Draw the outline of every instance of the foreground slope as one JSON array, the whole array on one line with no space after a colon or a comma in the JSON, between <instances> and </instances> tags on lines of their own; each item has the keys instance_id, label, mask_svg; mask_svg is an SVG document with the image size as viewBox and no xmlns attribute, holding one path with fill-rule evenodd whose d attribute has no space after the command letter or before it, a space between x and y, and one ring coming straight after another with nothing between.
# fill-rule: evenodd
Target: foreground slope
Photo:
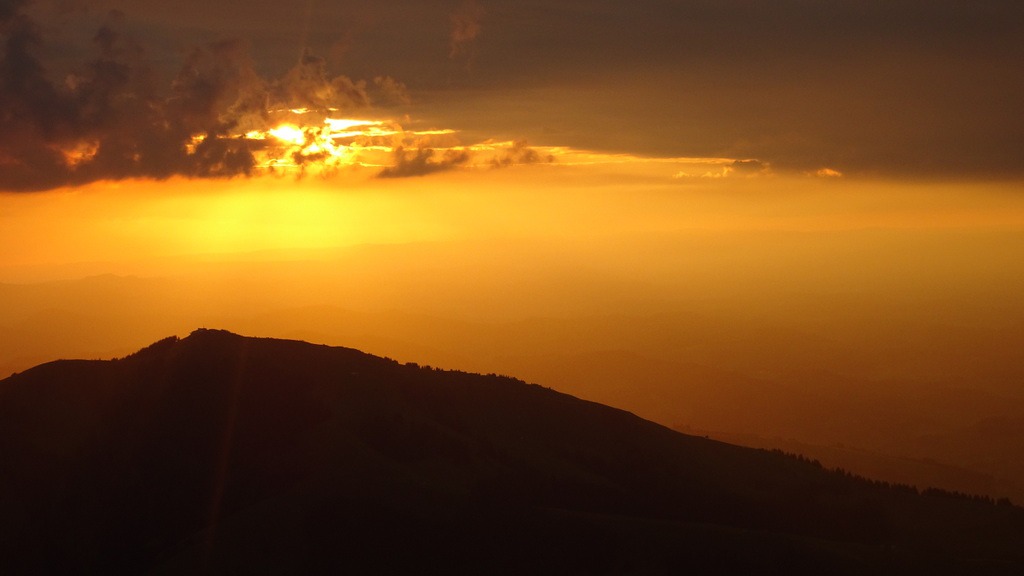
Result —
<instances>
[{"instance_id":1,"label":"foreground slope","mask_svg":"<svg viewBox=\"0 0 1024 576\"><path fill-rule=\"evenodd\" d=\"M163 573L230 572L332 572L353 568L381 572L418 572L425 566L442 566L452 571L591 573L674 572L697 569L736 573L1017 573L1024 564L1024 513L1016 507L942 493L924 494L827 471L809 461L680 434L622 411L507 378L421 368L344 349L291 341L245 338L222 331L200 330L183 339L168 338L120 361L54 361L0 382L0 568L15 572L120 570Z\"/></svg>"}]
</instances>

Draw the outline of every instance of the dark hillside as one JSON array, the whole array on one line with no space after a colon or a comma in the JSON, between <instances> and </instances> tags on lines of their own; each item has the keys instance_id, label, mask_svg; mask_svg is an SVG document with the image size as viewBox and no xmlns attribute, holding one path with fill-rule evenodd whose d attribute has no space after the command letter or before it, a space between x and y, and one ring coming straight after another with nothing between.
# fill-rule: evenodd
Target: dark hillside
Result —
<instances>
[{"instance_id":1,"label":"dark hillside","mask_svg":"<svg viewBox=\"0 0 1024 576\"><path fill-rule=\"evenodd\" d=\"M736 573L912 573L1017 574L1024 563L1024 511L1009 505L938 492L923 494L822 469L814 463L775 452L747 449L675 432L624 412L506 377L484 376L405 365L352 350L291 341L245 338L222 331L200 330L183 339L168 338L119 361L53 361L0 382L0 569L5 573L118 571L180 573L317 573L357 568L377 572L420 572L428 565L458 572L669 573L695 569Z\"/></svg>"}]
</instances>

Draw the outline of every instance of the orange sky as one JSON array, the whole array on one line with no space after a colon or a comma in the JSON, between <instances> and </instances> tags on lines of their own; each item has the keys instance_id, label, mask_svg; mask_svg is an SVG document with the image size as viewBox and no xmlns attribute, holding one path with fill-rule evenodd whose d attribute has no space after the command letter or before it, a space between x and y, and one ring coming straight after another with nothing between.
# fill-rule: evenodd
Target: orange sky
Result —
<instances>
[{"instance_id":1,"label":"orange sky","mask_svg":"<svg viewBox=\"0 0 1024 576\"><path fill-rule=\"evenodd\" d=\"M201 326L350 346L408 361L486 372L504 372L638 412L665 424L858 447L897 456L937 459L999 477L1004 490L1024 492L1024 470L1008 455L1024 443L1020 351L1024 346L1024 148L1021 144L1020 3L835 3L815 8L794 0L768 9L741 2L473 2L309 3L308 12L271 2L161 3L17 1L0 11L4 47L0 86L0 375L58 357L111 357ZM1002 430L988 453L975 453L980 430Z\"/></svg>"}]
</instances>

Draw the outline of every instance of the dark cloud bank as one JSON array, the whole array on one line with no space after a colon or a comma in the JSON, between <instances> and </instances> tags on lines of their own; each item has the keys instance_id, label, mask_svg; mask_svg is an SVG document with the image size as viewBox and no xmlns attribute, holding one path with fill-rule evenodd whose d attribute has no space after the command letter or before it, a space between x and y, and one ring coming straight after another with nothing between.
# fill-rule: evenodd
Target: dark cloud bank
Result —
<instances>
[{"instance_id":1,"label":"dark cloud bank","mask_svg":"<svg viewBox=\"0 0 1024 576\"><path fill-rule=\"evenodd\" d=\"M374 2L316 3L305 34L298 33L305 10L273 0L211 2L196 0L149 6L118 0L87 1L92 16L112 6L132 11L123 23L113 17L93 39L88 64L68 63L77 50L45 49L43 29L24 15L29 0L1 0L0 106L0 188L41 189L99 178L232 175L249 173L260 143L230 137L287 98L330 102L348 111L372 103L408 104L408 94L389 80L362 83L351 78L397 77L423 98L419 111L444 123L470 124L478 133L511 135L581 148L666 156L764 158L776 170L834 168L846 174L976 177L1024 177L1024 74L1024 3L1008 0L864 1L636 0L561 0L379 0ZM342 60L348 76L333 75L315 53ZM421 161L407 148L395 171ZM64 151L83 145L78 164L70 167ZM225 37L246 38L253 45L213 41ZM184 46L203 46L180 62ZM193 147L194 134L214 136ZM303 43L313 49L296 64ZM438 152L422 166L445 161ZM145 50L128 38L146 37ZM81 36L81 24L67 24Z\"/></svg>"},{"instance_id":2,"label":"dark cloud bank","mask_svg":"<svg viewBox=\"0 0 1024 576\"><path fill-rule=\"evenodd\" d=\"M919 2L915 0L841 0L821 1L683 0L589 1L492 0L484 3L487 24L477 44L476 62L470 82L486 91L497 85L517 94L519 105L533 110L531 121L565 137L559 145L667 156L701 156L768 159L776 170L810 171L829 166L848 174L923 177L1024 177L1024 117L1019 110L1024 98L1024 2L1005 0ZM480 97L479 117L492 131L522 124L524 118ZM526 133L534 141L542 134Z\"/></svg>"},{"instance_id":3,"label":"dark cloud bank","mask_svg":"<svg viewBox=\"0 0 1024 576\"><path fill-rule=\"evenodd\" d=\"M148 59L145 47L119 31L125 15L112 11L92 39L92 58L62 81L53 80L39 57L45 42L39 25L25 14L26 0L4 0L0 5L0 36L4 42L0 59L0 190L40 190L104 179L190 177L225 177L251 174L257 169L255 155L267 142L243 136L249 130L264 130L274 125L275 115L299 108L342 114L368 108L373 100L400 105L409 101L403 84L389 77L378 77L371 83L328 74L325 60L305 50L297 63L279 78L268 80L257 73L245 41L215 41L191 51L168 83Z\"/></svg>"}]
</instances>

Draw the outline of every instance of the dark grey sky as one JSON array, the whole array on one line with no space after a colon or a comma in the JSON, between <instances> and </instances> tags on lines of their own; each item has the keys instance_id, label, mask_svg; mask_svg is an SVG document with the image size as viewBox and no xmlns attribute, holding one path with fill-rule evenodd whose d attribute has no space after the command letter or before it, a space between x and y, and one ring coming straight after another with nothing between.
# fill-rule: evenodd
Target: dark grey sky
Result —
<instances>
[{"instance_id":1,"label":"dark grey sky","mask_svg":"<svg viewBox=\"0 0 1024 576\"><path fill-rule=\"evenodd\" d=\"M1024 3L1013 0L936 1L692 0L604 0L352 1L184 0L150 3L122 0L0 0L0 17L22 9L38 27L40 41L27 49L59 90L67 73L78 73L98 55L92 37L104 23L139 48L136 57L155 73L154 86L168 86L194 47L228 39L243 39L256 73L274 79L295 65L305 48L324 59L329 75L343 74L357 80L387 74L407 84L415 102L412 110L435 122L477 132L529 138L533 142L657 155L724 156L762 159L779 169L813 170L827 165L848 174L971 179L1024 176ZM25 71L11 64L12 17L4 26L6 101L16 100L11 87ZM0 146L18 146L7 139Z\"/></svg>"}]
</instances>

